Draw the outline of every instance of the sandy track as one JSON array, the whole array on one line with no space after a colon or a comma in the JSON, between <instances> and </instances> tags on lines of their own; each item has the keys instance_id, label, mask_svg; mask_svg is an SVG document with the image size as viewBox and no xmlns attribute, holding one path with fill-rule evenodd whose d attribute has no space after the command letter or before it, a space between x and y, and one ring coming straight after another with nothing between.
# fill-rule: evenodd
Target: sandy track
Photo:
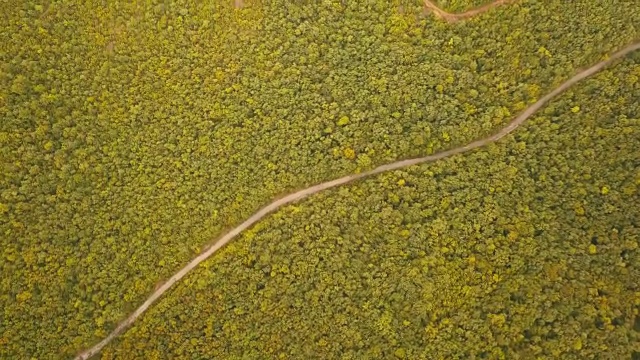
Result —
<instances>
[{"instance_id":1,"label":"sandy track","mask_svg":"<svg viewBox=\"0 0 640 360\"><path fill-rule=\"evenodd\" d=\"M150 296L138 309L122 322L104 339L90 349L77 356L75 360L85 360L96 354L106 345L127 328L173 285L180 280L194 268L209 257L243 231L250 227L270 213L285 205L292 203L324 190L339 186L369 176L414 165L431 162L475 149L496 141L512 132L538 110L551 100L578 82L600 71L614 61L632 52L640 49L640 40L613 54L606 60L578 73L532 105L496 134L473 142L469 144L425 157L403 160L384 165L363 173L351 175L309 187L279 199L262 208L248 219L221 237L218 241L176 273L166 282L156 290Z\"/></svg>"},{"instance_id":2,"label":"sandy track","mask_svg":"<svg viewBox=\"0 0 640 360\"><path fill-rule=\"evenodd\" d=\"M430 0L423 0L426 8L432 11L436 16L445 20L451 23L470 18L477 15L487 11L497 6L510 3L516 0L498 0L467 11L462 13L449 13L443 10L436 5Z\"/></svg>"},{"instance_id":3,"label":"sandy track","mask_svg":"<svg viewBox=\"0 0 640 360\"><path fill-rule=\"evenodd\" d=\"M170 288L195 268L243 231L249 228L270 213L285 205L290 204L322 191L352 182L356 180L389 171L404 168L409 166L431 162L479 148L502 138L516 129L536 112L551 100L582 80L593 75L617 60L632 52L640 49L640 40L611 55L608 59L602 61L585 70L581 71L546 95L525 110L505 127L495 134L488 137L477 140L466 145L440 152L429 156L398 161L378 167L372 170L358 174L351 175L315 185L285 196L276 200L259 210L248 219L222 236L219 240L172 276L152 293L142 305L123 321L104 339L89 349L77 356L74 360L86 360L100 352L102 348L123 332ZM493 3L459 15L455 20L450 20L445 17L448 21L456 21L468 16L472 16L509 0L500 0ZM437 9L443 14L452 15Z\"/></svg>"}]
</instances>

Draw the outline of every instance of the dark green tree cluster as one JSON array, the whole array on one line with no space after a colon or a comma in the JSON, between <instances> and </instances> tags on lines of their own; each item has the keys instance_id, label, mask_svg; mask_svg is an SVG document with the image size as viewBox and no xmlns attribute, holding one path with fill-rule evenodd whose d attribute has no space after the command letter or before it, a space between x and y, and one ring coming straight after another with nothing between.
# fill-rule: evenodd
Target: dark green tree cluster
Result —
<instances>
[{"instance_id":1,"label":"dark green tree cluster","mask_svg":"<svg viewBox=\"0 0 640 360\"><path fill-rule=\"evenodd\" d=\"M590 65L638 36L640 9L630 1L524 1L500 8L477 19L450 25L424 12L420 1L245 1L242 9L234 9L232 1L42 2L11 0L0 3L0 252L0 309L0 358L67 358L104 336L151 292L155 285L172 274L225 229L240 222L278 194L400 158L428 154L482 137L505 125L511 117L583 66ZM594 98L612 93L616 83L592 90Z\"/></svg>"},{"instance_id":2,"label":"dark green tree cluster","mask_svg":"<svg viewBox=\"0 0 640 360\"><path fill-rule=\"evenodd\" d=\"M324 193L279 211L246 233L201 266L146 315L126 335L103 352L103 359L213 359L397 359L636 359L640 354L640 173L638 165L640 158L640 61L636 58L606 71L558 99L506 140L466 155L390 173Z\"/></svg>"}]
</instances>

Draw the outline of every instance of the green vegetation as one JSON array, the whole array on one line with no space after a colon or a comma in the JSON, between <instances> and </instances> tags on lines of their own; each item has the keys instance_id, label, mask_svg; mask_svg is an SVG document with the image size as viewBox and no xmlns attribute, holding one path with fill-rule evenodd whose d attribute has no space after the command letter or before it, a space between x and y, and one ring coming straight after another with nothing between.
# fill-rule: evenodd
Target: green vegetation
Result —
<instances>
[{"instance_id":1,"label":"green vegetation","mask_svg":"<svg viewBox=\"0 0 640 360\"><path fill-rule=\"evenodd\" d=\"M639 351L640 269L640 175L638 146L640 139L640 62L636 59L610 69L550 104L543 112L505 141L464 156L394 172L323 193L275 213L196 270L125 335L122 340L104 351L104 358L213 358L236 359L286 358L407 359L533 359L538 358L587 359L603 354L612 359L629 359L633 350Z\"/></svg>"},{"instance_id":2,"label":"green vegetation","mask_svg":"<svg viewBox=\"0 0 640 360\"><path fill-rule=\"evenodd\" d=\"M438 0L433 2L438 4L439 7L449 12L453 13L457 13L462 12L484 5L494 1L482 0Z\"/></svg>"},{"instance_id":3,"label":"green vegetation","mask_svg":"<svg viewBox=\"0 0 640 360\"><path fill-rule=\"evenodd\" d=\"M105 335L163 279L167 278L225 229L240 222L278 194L401 158L426 154L465 143L493 132L519 111L575 72L638 37L640 8L631 1L523 1L453 26L425 14L419 2L250 2L240 11L229 2L48 2L41 4L14 0L0 3L0 272L0 358L69 358ZM544 115L503 143L470 155L386 175L322 195L278 213L232 244L163 300L123 340L107 349L105 357L141 358L214 355L258 357L263 352L297 358L306 354L417 357L422 353L445 357L483 349L488 357L572 352L578 359L601 351L627 357L639 339L631 329L638 310L638 208L638 56L551 104ZM474 7L475 1L444 3L450 11Z\"/></svg>"}]
</instances>

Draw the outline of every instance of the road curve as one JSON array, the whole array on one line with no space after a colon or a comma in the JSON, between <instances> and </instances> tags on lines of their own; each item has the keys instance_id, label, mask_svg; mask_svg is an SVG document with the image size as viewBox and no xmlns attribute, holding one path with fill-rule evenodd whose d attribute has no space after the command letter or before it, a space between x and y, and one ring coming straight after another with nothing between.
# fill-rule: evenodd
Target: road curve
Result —
<instances>
[{"instance_id":1,"label":"road curve","mask_svg":"<svg viewBox=\"0 0 640 360\"><path fill-rule=\"evenodd\" d=\"M514 0L496 0L492 2L464 12L462 13L449 13L443 10L436 5L430 0L424 0L424 4L426 8L432 11L436 16L445 20L448 22L452 23L472 17L489 10L500 5L508 4L508 3L516 1Z\"/></svg>"},{"instance_id":2,"label":"road curve","mask_svg":"<svg viewBox=\"0 0 640 360\"><path fill-rule=\"evenodd\" d=\"M551 100L580 81L600 71L616 60L621 58L632 52L640 49L640 40L611 55L608 59L604 60L589 68L578 73L533 104L513 120L504 128L495 134L460 147L455 148L424 157L403 160L380 166L370 171L347 176L312 186L276 200L259 210L248 219L224 235L215 243L172 276L169 280L153 292L149 298L126 319L119 324L108 336L91 348L77 356L74 360L86 360L96 354L104 347L127 328L170 288L193 269L212 255L240 233L253 225L267 215L283 206L297 201L324 190L339 186L369 176L418 164L431 162L475 149L496 141L517 129L520 125Z\"/></svg>"}]
</instances>

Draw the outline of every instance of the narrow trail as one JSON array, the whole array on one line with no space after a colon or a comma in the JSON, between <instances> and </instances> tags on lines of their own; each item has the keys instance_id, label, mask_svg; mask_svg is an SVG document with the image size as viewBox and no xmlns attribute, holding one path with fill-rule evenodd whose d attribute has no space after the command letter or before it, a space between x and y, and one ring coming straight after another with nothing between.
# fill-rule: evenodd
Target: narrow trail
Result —
<instances>
[{"instance_id":1,"label":"narrow trail","mask_svg":"<svg viewBox=\"0 0 640 360\"><path fill-rule=\"evenodd\" d=\"M168 290L201 263L207 259L243 231L249 228L266 216L285 205L290 204L322 191L352 182L367 177L385 172L399 169L414 165L432 162L476 149L497 141L515 130L536 112L551 100L582 80L597 73L615 61L630 53L640 49L640 40L639 40L614 53L607 59L579 72L526 109L505 127L495 134L488 137L477 140L466 145L440 152L429 156L398 161L378 167L372 170L358 174L350 175L309 187L275 200L258 211L242 223L225 234L215 243L172 276L152 293L142 305L123 321L105 338L94 346L78 355L74 360L86 360L97 354L109 343L126 329ZM500 0L469 12L458 15L458 19L449 21L456 21L462 18L474 15L487 9L510 0ZM438 9L443 14L453 15L444 12ZM425 4L432 3L425 0ZM464 15L468 13L473 15Z\"/></svg>"},{"instance_id":2,"label":"narrow trail","mask_svg":"<svg viewBox=\"0 0 640 360\"><path fill-rule=\"evenodd\" d=\"M443 10L436 5L430 0L423 0L425 7L434 13L437 17L441 18L450 23L453 23L462 20L470 18L487 11L495 7L506 4L516 1L517 0L495 0L495 1L461 13L449 13Z\"/></svg>"}]
</instances>

